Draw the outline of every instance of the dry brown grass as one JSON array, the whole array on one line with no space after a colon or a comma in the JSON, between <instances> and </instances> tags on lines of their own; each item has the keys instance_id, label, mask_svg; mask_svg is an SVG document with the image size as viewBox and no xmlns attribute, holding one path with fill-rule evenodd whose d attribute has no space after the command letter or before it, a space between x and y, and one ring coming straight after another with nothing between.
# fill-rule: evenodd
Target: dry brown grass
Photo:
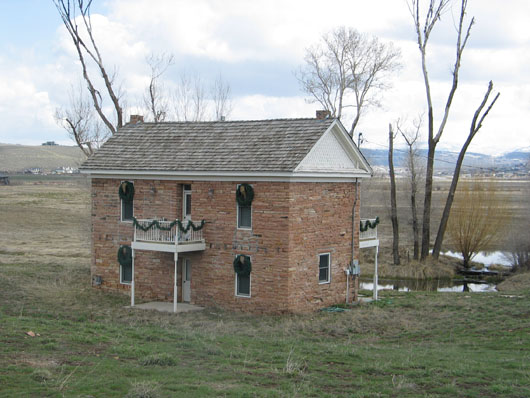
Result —
<instances>
[{"instance_id":1,"label":"dry brown grass","mask_svg":"<svg viewBox=\"0 0 530 398\"><path fill-rule=\"evenodd\" d=\"M375 177L363 183L362 188L361 217L366 218L379 216L381 221L378 227L378 233L382 246L391 247L392 229L390 219L390 199L389 188L390 184L388 178ZM508 210L512 216L514 228L526 228L526 215L530 214L530 200L528 200L528 188L530 184L529 180L517 180L495 179L493 181L499 193L500 199L507 204ZM412 224L409 194L406 180L402 178L397 178L397 193L400 240L402 247L412 247ZM431 236L434 241L450 184L450 178L435 178L433 190L431 225ZM500 239L487 250L503 250L505 245L504 239ZM418 213L422 215L422 194L420 193ZM465 182L465 177L460 181ZM451 249L445 245L445 249Z\"/></svg>"},{"instance_id":2,"label":"dry brown grass","mask_svg":"<svg viewBox=\"0 0 530 398\"><path fill-rule=\"evenodd\" d=\"M413 253L402 250L400 254L402 261L401 265L393 265L392 254L391 249L383 247L379 250L378 261L378 274L380 278L415 279L445 279L453 277L460 261L452 257L440 256L439 260L435 261L430 257L423 263L411 259ZM375 258L375 249L363 249L361 252L361 275L364 277L373 275L375 266L374 260Z\"/></svg>"},{"instance_id":3,"label":"dry brown grass","mask_svg":"<svg viewBox=\"0 0 530 398\"><path fill-rule=\"evenodd\" d=\"M519 272L511 276L501 283L497 285L497 289L502 292L519 291L523 289L528 289L530 286L530 272Z\"/></svg>"}]
</instances>

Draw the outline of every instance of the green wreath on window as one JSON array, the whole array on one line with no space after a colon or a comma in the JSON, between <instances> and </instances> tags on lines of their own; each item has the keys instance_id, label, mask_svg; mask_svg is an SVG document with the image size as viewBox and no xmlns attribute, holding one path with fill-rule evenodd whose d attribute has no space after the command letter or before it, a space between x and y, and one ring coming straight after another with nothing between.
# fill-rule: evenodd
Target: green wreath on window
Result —
<instances>
[{"instance_id":1,"label":"green wreath on window","mask_svg":"<svg viewBox=\"0 0 530 398\"><path fill-rule=\"evenodd\" d=\"M132 249L130 246L126 245L121 245L118 250L117 257L119 264L125 267L128 267L132 265Z\"/></svg>"},{"instance_id":2,"label":"green wreath on window","mask_svg":"<svg viewBox=\"0 0 530 398\"><path fill-rule=\"evenodd\" d=\"M234 271L240 276L249 276L252 270L250 257L245 255L237 255L234 260L233 264L234 268Z\"/></svg>"},{"instance_id":3,"label":"green wreath on window","mask_svg":"<svg viewBox=\"0 0 530 398\"><path fill-rule=\"evenodd\" d=\"M236 199L237 203L241 206L250 206L252 202L254 197L254 193L253 188L249 184L243 183L238 186L236 192Z\"/></svg>"},{"instance_id":4,"label":"green wreath on window","mask_svg":"<svg viewBox=\"0 0 530 398\"><path fill-rule=\"evenodd\" d=\"M133 182L125 181L120 184L119 189L119 195L120 199L124 200L129 202L133 200L134 196L134 186Z\"/></svg>"}]
</instances>

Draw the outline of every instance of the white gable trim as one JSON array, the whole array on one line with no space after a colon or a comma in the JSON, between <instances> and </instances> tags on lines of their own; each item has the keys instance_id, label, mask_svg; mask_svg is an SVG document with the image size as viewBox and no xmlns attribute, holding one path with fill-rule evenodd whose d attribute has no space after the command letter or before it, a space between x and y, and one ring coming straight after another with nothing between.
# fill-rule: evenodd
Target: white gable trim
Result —
<instances>
[{"instance_id":1,"label":"white gable trim","mask_svg":"<svg viewBox=\"0 0 530 398\"><path fill-rule=\"evenodd\" d=\"M295 173L304 172L333 173L338 172L342 173L347 172L358 174L366 174L366 176L371 176L372 170L366 160L340 122L337 120L332 124L314 145L308 153L297 166L294 171Z\"/></svg>"}]
</instances>

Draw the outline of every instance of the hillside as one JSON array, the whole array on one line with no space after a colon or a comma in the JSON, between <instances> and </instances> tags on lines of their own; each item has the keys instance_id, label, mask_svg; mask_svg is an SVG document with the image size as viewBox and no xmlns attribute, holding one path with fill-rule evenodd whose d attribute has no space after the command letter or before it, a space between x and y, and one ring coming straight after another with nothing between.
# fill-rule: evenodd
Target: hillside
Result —
<instances>
[{"instance_id":1,"label":"hillside","mask_svg":"<svg viewBox=\"0 0 530 398\"><path fill-rule=\"evenodd\" d=\"M0 144L0 172L22 172L27 169L32 168L41 168L44 172L48 172L56 168L64 166L77 168L84 159L84 155L78 147L70 146L30 146L6 144Z\"/></svg>"}]
</instances>

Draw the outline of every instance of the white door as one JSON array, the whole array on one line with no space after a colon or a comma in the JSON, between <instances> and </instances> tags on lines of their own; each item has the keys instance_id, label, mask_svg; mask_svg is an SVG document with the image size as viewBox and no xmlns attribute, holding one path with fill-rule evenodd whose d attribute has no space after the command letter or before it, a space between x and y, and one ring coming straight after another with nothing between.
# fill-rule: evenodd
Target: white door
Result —
<instances>
[{"instance_id":1,"label":"white door","mask_svg":"<svg viewBox=\"0 0 530 398\"><path fill-rule=\"evenodd\" d=\"M191 294L191 262L189 258L184 258L182 265L182 298L184 302L190 302Z\"/></svg>"}]
</instances>

